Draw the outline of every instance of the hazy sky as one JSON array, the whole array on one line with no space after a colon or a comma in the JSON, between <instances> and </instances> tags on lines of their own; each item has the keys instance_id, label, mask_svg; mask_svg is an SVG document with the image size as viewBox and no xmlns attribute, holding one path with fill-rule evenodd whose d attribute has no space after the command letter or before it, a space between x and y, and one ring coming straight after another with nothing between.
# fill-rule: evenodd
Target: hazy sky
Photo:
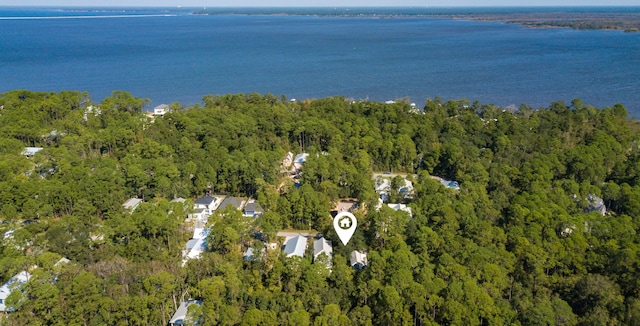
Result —
<instances>
[{"instance_id":1,"label":"hazy sky","mask_svg":"<svg viewBox=\"0 0 640 326\"><path fill-rule=\"evenodd\" d=\"M93 1L83 0L0 0L0 6L170 6L219 7L251 6L258 7L281 6L317 6L321 7L346 6L640 6L640 0L529 0L523 1L501 0L452 0L448 1L424 0L269 0L235 0L231 1L213 0L97 0Z\"/></svg>"}]
</instances>

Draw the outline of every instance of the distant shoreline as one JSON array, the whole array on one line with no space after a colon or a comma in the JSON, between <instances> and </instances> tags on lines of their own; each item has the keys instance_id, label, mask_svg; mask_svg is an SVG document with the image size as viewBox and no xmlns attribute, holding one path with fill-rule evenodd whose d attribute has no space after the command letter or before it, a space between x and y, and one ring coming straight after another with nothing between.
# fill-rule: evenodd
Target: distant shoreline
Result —
<instances>
[{"instance_id":1,"label":"distant shoreline","mask_svg":"<svg viewBox=\"0 0 640 326\"><path fill-rule=\"evenodd\" d=\"M628 32L640 32L640 7L492 7L463 7L455 8L437 7L433 8L425 7L420 8L404 7L380 7L378 8L217 8L198 10L191 12L197 15L253 15L276 16L312 16L323 17L397 19L406 18L432 18L497 22L501 22L509 24L517 24L530 28L570 28L576 30L616 30Z\"/></svg>"},{"instance_id":2,"label":"distant shoreline","mask_svg":"<svg viewBox=\"0 0 640 326\"><path fill-rule=\"evenodd\" d=\"M113 12L119 17L149 16L151 11L159 10L168 15L221 15L252 16L306 16L348 18L366 18L389 19L416 18L467 20L517 24L529 28L570 28L576 30L615 30L629 32L640 32L640 6L591 6L569 7L405 7L210 7L119 7L89 6L85 7L71 6L27 6L23 7L9 6L0 6L0 9L29 11L36 10L52 10L67 13L63 15L46 16L34 18L87 18L76 16L78 14L92 13L88 18L101 17L109 18ZM35 17L4 17L0 15L0 19L32 19Z\"/></svg>"}]
</instances>

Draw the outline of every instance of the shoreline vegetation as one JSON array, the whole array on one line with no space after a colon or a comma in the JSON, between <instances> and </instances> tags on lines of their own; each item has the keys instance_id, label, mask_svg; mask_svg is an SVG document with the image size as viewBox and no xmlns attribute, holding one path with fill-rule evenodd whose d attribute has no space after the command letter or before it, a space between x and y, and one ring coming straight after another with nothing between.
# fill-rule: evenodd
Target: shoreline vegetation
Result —
<instances>
[{"instance_id":1,"label":"shoreline vegetation","mask_svg":"<svg viewBox=\"0 0 640 326\"><path fill-rule=\"evenodd\" d=\"M469 8L408 8L313 8L309 9L301 8L253 8L249 9L227 8L206 9L194 11L193 14L202 15L256 15L279 16L317 16L321 17L370 18L390 19L399 18L434 18L496 22L502 22L510 24L518 24L531 28L570 28L576 30L620 30L626 32L640 32L640 10L634 10L637 7L629 7L633 10L625 10L626 7L596 7L592 8L586 7L578 7L574 8L566 7L554 8L550 7L530 8L483 8L479 7Z\"/></svg>"},{"instance_id":2,"label":"shoreline vegetation","mask_svg":"<svg viewBox=\"0 0 640 326\"><path fill-rule=\"evenodd\" d=\"M70 7L61 9L68 13L83 13L88 12L95 13L124 12L129 11L128 15L136 15L156 9L180 14L201 15L240 15L287 16L305 16L359 18L397 19L406 18L433 18L495 22L501 22L511 24L518 24L531 28L570 28L576 30L617 30L627 32L640 32L640 6L593 6L571 7L522 7L514 6L512 7L337 7L220 7L208 8L180 7L176 8L162 7L153 8L137 7Z\"/></svg>"},{"instance_id":3,"label":"shoreline vegetation","mask_svg":"<svg viewBox=\"0 0 640 326\"><path fill-rule=\"evenodd\" d=\"M418 108L401 99L392 103L356 101L339 96L295 101L271 94L205 95L199 105L185 107L176 102L147 112L149 100L118 90L97 104L86 91L36 92L17 90L0 94L0 285L21 273L31 276L2 300L8 312L0 314L1 325L168 325L182 301L196 302L184 314L185 325L297 325L640 325L640 138L622 104L597 109L575 98L570 104L559 101L537 110L525 105L512 109L463 100L430 99ZM318 253L313 236L298 242L307 248L301 256L287 257L281 230L316 230L333 243L332 254ZM344 200L354 209L359 227L347 245L341 245L333 227L331 212ZM200 204L211 205L213 196L254 198L264 210L259 218L217 203L208 217L185 217L205 211ZM387 186L374 175L377 170L388 176ZM187 255L200 242L198 258ZM302 161L291 159L298 153L308 153ZM443 179L457 182L455 188L442 184ZM368 254L365 261L353 251Z\"/></svg>"}]
</instances>

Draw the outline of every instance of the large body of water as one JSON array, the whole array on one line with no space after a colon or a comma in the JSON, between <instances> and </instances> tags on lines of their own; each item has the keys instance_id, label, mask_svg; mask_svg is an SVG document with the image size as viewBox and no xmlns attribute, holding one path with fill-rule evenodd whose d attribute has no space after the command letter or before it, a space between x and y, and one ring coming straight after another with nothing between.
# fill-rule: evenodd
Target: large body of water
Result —
<instances>
[{"instance_id":1,"label":"large body of water","mask_svg":"<svg viewBox=\"0 0 640 326\"><path fill-rule=\"evenodd\" d=\"M406 97L421 106L427 98L466 99L503 106L525 104L535 107L547 106L551 101L581 98L585 103L600 107L623 103L633 115L640 117L640 33L626 33L619 31L578 31L567 29L532 29L510 24L416 17L390 19L345 17L253 15L190 15L187 11L153 9L116 11L0 8L0 93L16 89L39 91L77 90L88 91L96 103L116 90L126 90L135 96L151 98L153 105L178 101L187 105L199 103L204 95L249 92L270 93L299 99L341 95L351 98L383 101Z\"/></svg>"}]
</instances>

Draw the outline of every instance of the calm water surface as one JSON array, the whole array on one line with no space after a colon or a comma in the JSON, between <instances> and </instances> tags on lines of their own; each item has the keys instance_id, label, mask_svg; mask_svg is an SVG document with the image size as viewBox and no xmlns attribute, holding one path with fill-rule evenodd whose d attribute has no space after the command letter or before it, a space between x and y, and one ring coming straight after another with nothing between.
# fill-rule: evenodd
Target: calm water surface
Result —
<instances>
[{"instance_id":1,"label":"calm water surface","mask_svg":"<svg viewBox=\"0 0 640 326\"><path fill-rule=\"evenodd\" d=\"M387 100L408 97L421 106L427 98L459 99L463 98L504 106L524 103L535 107L546 106L553 101L580 98L586 103L601 107L623 102L633 115L640 116L640 34L608 31L577 31L566 29L530 29L508 24L421 18L384 19L366 18L339 18L308 16L255 16L225 15L201 16L155 10L136 11L136 17L120 17L131 12L77 12L46 10L22 10L0 8L0 93L18 88L39 91L80 90L90 92L95 102L99 101L115 90L126 90L137 96L150 98L153 105L178 101L184 104L199 103L204 95L248 92L271 93L299 99L341 95L356 99Z\"/></svg>"}]
</instances>

